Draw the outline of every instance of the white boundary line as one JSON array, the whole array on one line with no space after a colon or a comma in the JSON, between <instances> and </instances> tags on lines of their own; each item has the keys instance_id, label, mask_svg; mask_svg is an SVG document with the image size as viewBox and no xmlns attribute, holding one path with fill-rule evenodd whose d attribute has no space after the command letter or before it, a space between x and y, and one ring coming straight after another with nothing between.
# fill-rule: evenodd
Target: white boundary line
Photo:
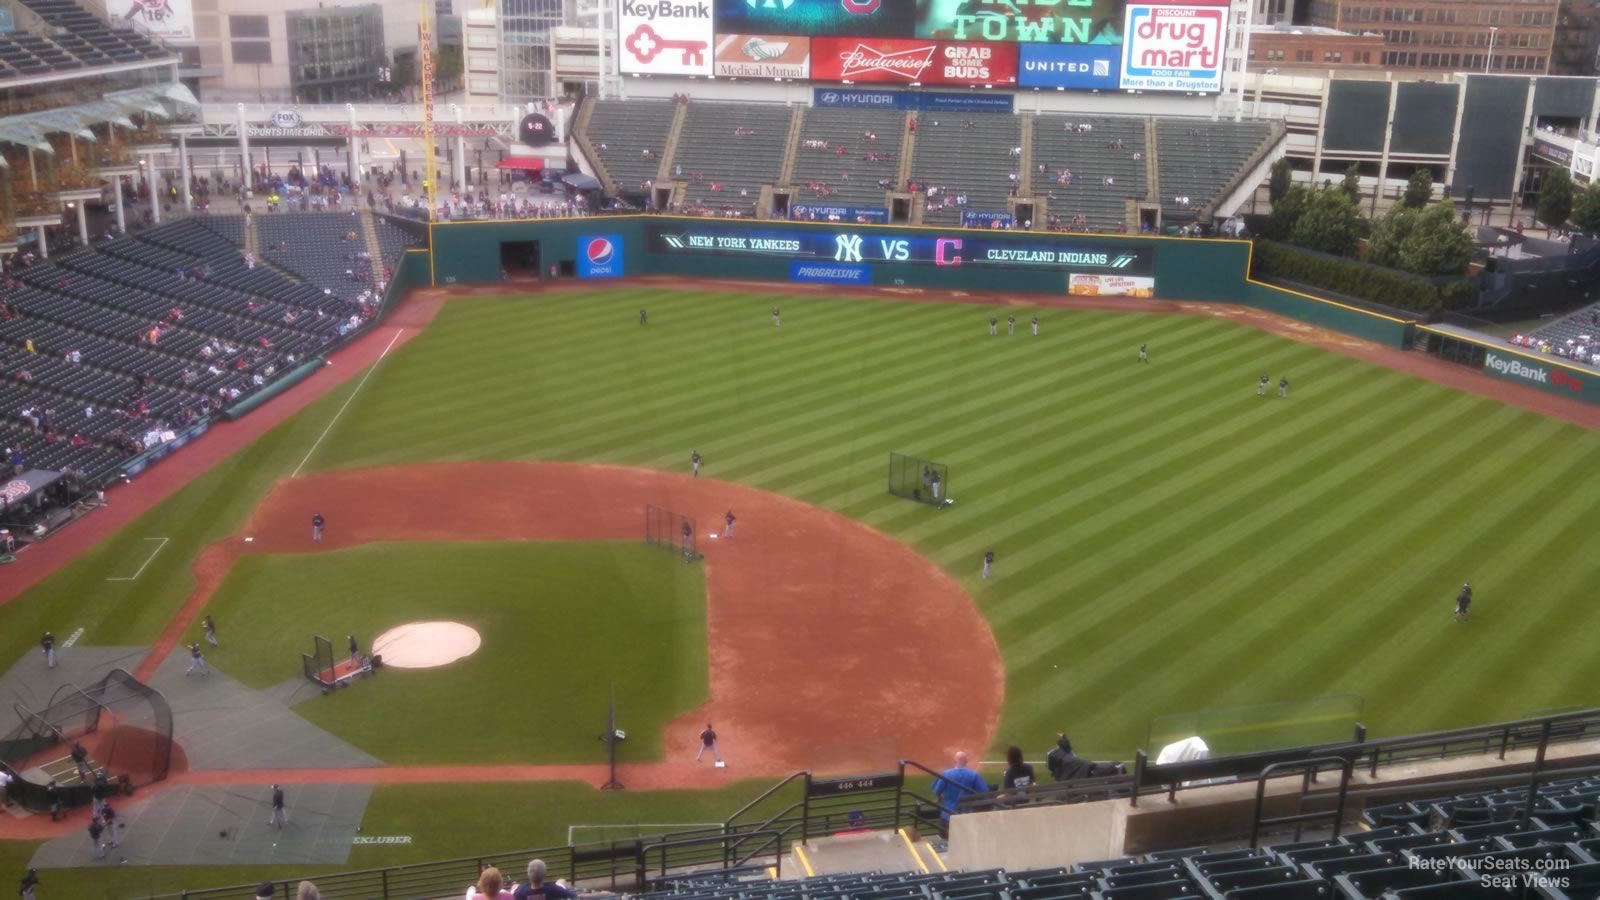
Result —
<instances>
[{"instance_id":1,"label":"white boundary line","mask_svg":"<svg viewBox=\"0 0 1600 900\"><path fill-rule=\"evenodd\" d=\"M708 823L646 823L637 825L630 823L587 823L569 824L568 833L568 846L575 846L573 839L575 835L575 830L580 828L599 829L618 829L622 828L684 830L691 830L715 827L720 829L724 823L720 822ZM670 833L670 831L664 831L656 833ZM597 843L602 841L591 842Z\"/></svg>"},{"instance_id":2,"label":"white boundary line","mask_svg":"<svg viewBox=\"0 0 1600 900\"><path fill-rule=\"evenodd\" d=\"M170 541L170 537L150 537L142 539L146 541L160 541L158 545L149 555L132 577L106 577L106 581L112 582L135 581L155 557Z\"/></svg>"},{"instance_id":3,"label":"white boundary line","mask_svg":"<svg viewBox=\"0 0 1600 900\"><path fill-rule=\"evenodd\" d=\"M329 433L384 358L397 341L405 329L397 329L393 338L363 376L355 388L295 469L289 478L296 478Z\"/></svg>"}]
</instances>

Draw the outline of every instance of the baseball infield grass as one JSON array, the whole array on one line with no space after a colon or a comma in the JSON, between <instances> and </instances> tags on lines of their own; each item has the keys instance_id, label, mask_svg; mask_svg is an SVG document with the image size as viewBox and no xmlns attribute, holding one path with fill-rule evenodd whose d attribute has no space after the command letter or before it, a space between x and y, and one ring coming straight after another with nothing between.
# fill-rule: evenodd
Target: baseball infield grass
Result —
<instances>
[{"instance_id":1,"label":"baseball infield grass","mask_svg":"<svg viewBox=\"0 0 1600 900\"><path fill-rule=\"evenodd\" d=\"M563 297L476 299L448 304L428 331L384 360L311 458L307 470L467 459L577 460L686 470L691 449L705 456L703 475L744 483L833 509L907 541L965 583L993 627L1008 671L1006 705L990 757L1011 742L1039 758L1060 729L1089 757L1130 759L1158 718L1204 710L1206 720L1250 724L1247 705L1319 708L1320 698L1349 698L1375 737L1472 724L1592 701L1600 623L1591 613L1600 556L1591 551L1600 435L1218 318L658 290L626 289ZM274 479L291 473L355 388L352 380L0 612L0 655L17 660L45 627L92 645L150 642L190 590L189 562L203 544L234 532ZM326 573L351 584L382 578L384 565L358 566L389 548L260 562L254 576L281 604ZM940 512L886 495L883 482L890 450L947 462L954 506ZM505 836L502 817L464 806L436 814L467 846L502 850L535 841ZM616 821L711 821L707 795L685 792L649 809L631 792L615 800ZM541 716L589 736L597 709L591 696L563 692ZM495 727L516 727L493 686L474 682L451 702L480 705ZM623 656L571 629L551 639L589 653L596 682ZM502 811L536 787L508 786L483 793L446 786ZM561 829L594 814L556 803L529 818ZM136 583L103 581L138 568L152 535L172 538ZM266 682L276 651L258 663L214 657L224 669ZM1476 588L1472 622L1456 625L1451 602L1464 578ZM388 689L389 675L333 701L356 709ZM1291 397L1255 395L1261 374L1291 379ZM1018 336L986 336L992 314L1018 316ZM506 671L519 673L539 658L536 632ZM451 854L442 845L414 846L395 863ZM256 584L229 585L219 605L258 596ZM299 624L284 633L294 660L312 629ZM217 613L225 642L250 611ZM996 578L977 578L982 551L997 552ZM529 579L507 562L504 589L521 591ZM470 592L427 591L434 601L468 602ZM673 695L688 698L695 688L677 668ZM363 746L390 739L375 716ZM379 864L361 847L351 866ZM1256 727L1280 741L1295 729ZM772 328L771 306L783 308L782 331ZM946 652L959 652L964 635L950 634ZM516 545L477 553L537 552ZM1038 313L1042 336L1025 333ZM1152 362L1135 361L1147 341Z\"/></svg>"},{"instance_id":2,"label":"baseball infield grass","mask_svg":"<svg viewBox=\"0 0 1600 900\"><path fill-rule=\"evenodd\" d=\"M239 561L207 608L224 639L208 658L220 670L255 688L301 677L301 654L310 652L312 633L332 639L337 657L345 656L345 634L355 633L367 649L378 634L411 621L458 621L476 629L483 643L474 654L446 666L424 669L386 668L381 676L297 705L299 714L390 764L457 762L596 762L595 735L603 732L613 683L630 737L618 750L622 760L660 759L665 722L707 700L704 580L699 566L686 566L672 553L634 543L469 543L368 545L325 554L245 557Z\"/></svg>"}]
</instances>

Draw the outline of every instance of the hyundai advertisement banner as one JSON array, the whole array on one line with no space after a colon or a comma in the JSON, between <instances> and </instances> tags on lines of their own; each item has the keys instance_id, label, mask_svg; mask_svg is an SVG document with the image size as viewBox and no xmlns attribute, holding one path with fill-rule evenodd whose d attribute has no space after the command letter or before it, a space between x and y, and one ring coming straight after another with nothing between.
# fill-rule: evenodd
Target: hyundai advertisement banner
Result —
<instances>
[{"instance_id":1,"label":"hyundai advertisement banner","mask_svg":"<svg viewBox=\"0 0 1600 900\"><path fill-rule=\"evenodd\" d=\"M790 219L806 221L827 221L850 222L862 224L888 224L888 209L883 207L853 207L807 204L794 204L789 207Z\"/></svg>"},{"instance_id":2,"label":"hyundai advertisement banner","mask_svg":"<svg viewBox=\"0 0 1600 900\"><path fill-rule=\"evenodd\" d=\"M988 112L1013 113L1013 94L950 93L944 92L817 88L814 91L814 105L820 107L877 108L950 112Z\"/></svg>"},{"instance_id":3,"label":"hyundai advertisement banner","mask_svg":"<svg viewBox=\"0 0 1600 900\"><path fill-rule=\"evenodd\" d=\"M1025 44L1020 47L1018 82L1021 87L1062 88L1080 90L1118 90L1121 70L1121 48L1116 46L1057 44Z\"/></svg>"},{"instance_id":4,"label":"hyundai advertisement banner","mask_svg":"<svg viewBox=\"0 0 1600 900\"><path fill-rule=\"evenodd\" d=\"M1149 277L1154 276L1154 247L1149 245L1074 242L977 236L959 232L941 236L884 229L856 230L844 225L836 229L751 229L743 226L695 225L651 223L647 226L650 252L668 255L757 256L854 264L887 263L921 264L942 267L969 266L1010 269L1054 269L1065 273Z\"/></svg>"},{"instance_id":5,"label":"hyundai advertisement banner","mask_svg":"<svg viewBox=\"0 0 1600 900\"><path fill-rule=\"evenodd\" d=\"M915 36L916 0L714 0L717 32L817 36Z\"/></svg>"},{"instance_id":6,"label":"hyundai advertisement banner","mask_svg":"<svg viewBox=\"0 0 1600 900\"><path fill-rule=\"evenodd\" d=\"M623 256L623 241L621 235L609 234L607 235L582 235L577 238L577 275L581 278L613 278L622 277L624 273Z\"/></svg>"},{"instance_id":7,"label":"hyundai advertisement banner","mask_svg":"<svg viewBox=\"0 0 1600 900\"><path fill-rule=\"evenodd\" d=\"M715 39L714 62L714 74L719 77L807 79L810 75L810 39L806 37L778 35L736 34L718 34Z\"/></svg>"},{"instance_id":8,"label":"hyundai advertisement banner","mask_svg":"<svg viewBox=\"0 0 1600 900\"><path fill-rule=\"evenodd\" d=\"M812 40L812 80L824 81L944 85L1003 86L1016 84L1018 51L1015 45L958 43L928 40L817 37Z\"/></svg>"},{"instance_id":9,"label":"hyundai advertisement banner","mask_svg":"<svg viewBox=\"0 0 1600 900\"><path fill-rule=\"evenodd\" d=\"M712 49L713 29L711 0L691 0L684 2L669 0L621 0L618 22L619 70L626 74L642 74L708 76L712 74Z\"/></svg>"},{"instance_id":10,"label":"hyundai advertisement banner","mask_svg":"<svg viewBox=\"0 0 1600 900\"><path fill-rule=\"evenodd\" d=\"M1119 44L1123 0L1013 0L1004 3L992 0L918 0L915 36L950 40L1018 43Z\"/></svg>"},{"instance_id":11,"label":"hyundai advertisement banner","mask_svg":"<svg viewBox=\"0 0 1600 900\"><path fill-rule=\"evenodd\" d=\"M1157 4L1129 2L1126 7L1120 88L1127 90L1217 92L1221 91L1227 10L1226 0L1219 0L1213 5L1196 0L1186 5Z\"/></svg>"}]
</instances>

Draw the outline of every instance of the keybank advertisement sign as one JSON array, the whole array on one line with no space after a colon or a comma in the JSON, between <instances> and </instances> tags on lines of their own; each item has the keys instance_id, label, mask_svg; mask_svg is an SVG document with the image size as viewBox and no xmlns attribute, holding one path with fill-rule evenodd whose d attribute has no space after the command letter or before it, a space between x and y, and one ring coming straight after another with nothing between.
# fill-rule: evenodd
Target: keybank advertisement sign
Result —
<instances>
[{"instance_id":1,"label":"keybank advertisement sign","mask_svg":"<svg viewBox=\"0 0 1600 900\"><path fill-rule=\"evenodd\" d=\"M1509 380L1519 380L1559 392L1564 391L1580 396L1583 392L1585 376L1560 367L1531 364L1519 358L1490 352L1485 355L1484 370Z\"/></svg>"},{"instance_id":2,"label":"keybank advertisement sign","mask_svg":"<svg viewBox=\"0 0 1600 900\"><path fill-rule=\"evenodd\" d=\"M1020 50L1018 85L1025 87L1082 89L1091 90L1115 90L1119 88L1121 48L1116 46L1059 44L1022 44Z\"/></svg>"},{"instance_id":3,"label":"keybank advertisement sign","mask_svg":"<svg viewBox=\"0 0 1600 900\"><path fill-rule=\"evenodd\" d=\"M1221 90L1227 7L1225 0L1215 5L1196 0L1187 4L1127 3L1125 14L1120 88L1130 90L1216 92Z\"/></svg>"},{"instance_id":4,"label":"keybank advertisement sign","mask_svg":"<svg viewBox=\"0 0 1600 900\"><path fill-rule=\"evenodd\" d=\"M623 258L623 243L621 235L610 234L606 235L580 235L577 240L577 275L582 278L609 278L622 277L624 273Z\"/></svg>"},{"instance_id":5,"label":"keybank advertisement sign","mask_svg":"<svg viewBox=\"0 0 1600 900\"><path fill-rule=\"evenodd\" d=\"M1130 276L1154 276L1154 247L1150 245L1083 243L1069 241L1013 240L955 231L945 234L907 233L889 229L752 229L733 226L652 223L648 225L650 252L671 255L760 256L848 264L891 263L1007 269L1045 269L1071 273L1102 273Z\"/></svg>"},{"instance_id":6,"label":"keybank advertisement sign","mask_svg":"<svg viewBox=\"0 0 1600 900\"><path fill-rule=\"evenodd\" d=\"M622 73L643 74L708 76L712 74L712 45L713 33L711 0L621 0L618 20L619 68Z\"/></svg>"}]
</instances>

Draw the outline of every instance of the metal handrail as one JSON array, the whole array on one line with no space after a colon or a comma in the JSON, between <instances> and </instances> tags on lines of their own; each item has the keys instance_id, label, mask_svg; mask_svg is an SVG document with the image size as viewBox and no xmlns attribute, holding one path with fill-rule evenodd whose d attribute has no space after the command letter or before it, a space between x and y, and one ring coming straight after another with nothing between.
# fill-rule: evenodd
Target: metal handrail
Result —
<instances>
[{"instance_id":1,"label":"metal handrail","mask_svg":"<svg viewBox=\"0 0 1600 900\"><path fill-rule=\"evenodd\" d=\"M1304 823L1333 816L1333 831L1337 833L1346 803L1349 783L1353 773L1353 763L1348 757L1324 756L1302 760L1274 763L1264 768L1258 777L1250 840L1251 849L1258 848L1262 825L1294 824L1296 828L1295 841L1300 839ZM1299 769L1303 782L1297 799L1301 809L1315 775L1322 767L1330 765L1339 766L1341 773L1337 802L1331 813L1299 813L1264 820L1265 793L1267 781L1280 769Z\"/></svg>"},{"instance_id":2,"label":"metal handrail","mask_svg":"<svg viewBox=\"0 0 1600 900\"><path fill-rule=\"evenodd\" d=\"M696 838L690 838L658 842L650 844L641 844L638 850L636 880L640 889L645 889L649 883L648 872L648 861L651 851L662 850L661 863L662 875L666 874L668 868L666 850L673 847L685 847L711 843L720 843L725 844L730 835L723 834ZM781 865L782 843L782 834L774 830L770 830L740 837L759 835L768 836L776 840L778 845L777 865Z\"/></svg>"}]
</instances>

